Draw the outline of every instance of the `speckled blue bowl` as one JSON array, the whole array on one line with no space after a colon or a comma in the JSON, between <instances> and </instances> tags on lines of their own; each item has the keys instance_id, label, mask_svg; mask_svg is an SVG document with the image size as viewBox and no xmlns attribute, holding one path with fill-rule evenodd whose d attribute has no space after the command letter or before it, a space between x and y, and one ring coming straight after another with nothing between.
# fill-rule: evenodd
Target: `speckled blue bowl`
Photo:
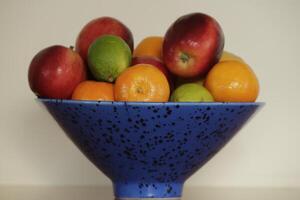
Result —
<instances>
[{"instance_id":1,"label":"speckled blue bowl","mask_svg":"<svg viewBox=\"0 0 300 200\"><path fill-rule=\"evenodd\" d=\"M54 118L70 138L92 163L96 165L100 170L112 180L116 199L141 199L146 198L169 199L180 199L184 182L222 148L257 110L261 107L264 103L172 103L112 102L80 101L45 99L37 99L43 103Z\"/></svg>"}]
</instances>

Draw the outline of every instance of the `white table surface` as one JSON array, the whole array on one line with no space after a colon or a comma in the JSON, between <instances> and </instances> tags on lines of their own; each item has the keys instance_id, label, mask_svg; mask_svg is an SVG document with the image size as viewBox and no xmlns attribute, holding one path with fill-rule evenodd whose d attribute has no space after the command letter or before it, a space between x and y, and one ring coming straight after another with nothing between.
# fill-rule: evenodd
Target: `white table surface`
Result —
<instances>
[{"instance_id":1,"label":"white table surface","mask_svg":"<svg viewBox=\"0 0 300 200\"><path fill-rule=\"evenodd\" d=\"M103 187L99 186L33 186L0 186L0 200L113 200L112 188L107 186ZM182 200L300 200L300 188L215 188L193 187L185 187Z\"/></svg>"}]
</instances>

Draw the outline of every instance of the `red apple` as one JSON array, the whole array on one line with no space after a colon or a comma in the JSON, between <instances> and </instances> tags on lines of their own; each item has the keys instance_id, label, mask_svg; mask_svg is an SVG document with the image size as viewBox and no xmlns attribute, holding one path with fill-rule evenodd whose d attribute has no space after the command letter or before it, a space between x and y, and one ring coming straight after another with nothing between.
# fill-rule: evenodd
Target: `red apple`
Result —
<instances>
[{"instance_id":1,"label":"red apple","mask_svg":"<svg viewBox=\"0 0 300 200\"><path fill-rule=\"evenodd\" d=\"M155 57L145 56L141 56L139 57L133 57L131 64L131 65L142 64L150 64L156 67L162 71L168 80L171 91L173 88L173 76L169 71L161 60Z\"/></svg>"},{"instance_id":2,"label":"red apple","mask_svg":"<svg viewBox=\"0 0 300 200\"><path fill-rule=\"evenodd\" d=\"M165 35L163 45L163 61L171 72L181 77L187 78L205 75L213 65L219 61L224 47L224 37L222 29L216 20L206 14L198 13L192 13L181 17L178 19L170 26Z\"/></svg>"},{"instance_id":3,"label":"red apple","mask_svg":"<svg viewBox=\"0 0 300 200\"><path fill-rule=\"evenodd\" d=\"M39 52L35 55L30 64L28 72L28 79L31 90L39 97L53 98L57 98L64 99L71 97L73 91L77 85L81 82L86 79L86 68L82 59L78 53L69 48L62 46L56 45L44 49Z\"/></svg>"},{"instance_id":4,"label":"red apple","mask_svg":"<svg viewBox=\"0 0 300 200\"><path fill-rule=\"evenodd\" d=\"M115 35L120 37L125 40L126 44L127 43L131 50L133 50L133 37L131 31L121 22L111 17L101 17L95 19L91 21L83 27L77 38L76 43L75 49L81 56L85 61L87 61L87 57L88 49L90 45L94 40L100 36L108 34Z\"/></svg>"}]
</instances>

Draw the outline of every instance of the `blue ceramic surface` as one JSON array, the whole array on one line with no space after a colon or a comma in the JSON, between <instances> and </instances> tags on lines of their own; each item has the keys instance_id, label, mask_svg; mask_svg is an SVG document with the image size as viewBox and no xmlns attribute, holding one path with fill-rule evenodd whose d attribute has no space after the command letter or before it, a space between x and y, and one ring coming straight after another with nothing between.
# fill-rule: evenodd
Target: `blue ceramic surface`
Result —
<instances>
[{"instance_id":1,"label":"blue ceramic surface","mask_svg":"<svg viewBox=\"0 0 300 200\"><path fill-rule=\"evenodd\" d=\"M39 99L70 138L85 155L91 161L106 175L112 180L114 187L114 193L117 198L167 198L180 197L182 193L183 183L225 145L255 112L263 103L170 103L112 102L78 101L68 100Z\"/></svg>"}]
</instances>

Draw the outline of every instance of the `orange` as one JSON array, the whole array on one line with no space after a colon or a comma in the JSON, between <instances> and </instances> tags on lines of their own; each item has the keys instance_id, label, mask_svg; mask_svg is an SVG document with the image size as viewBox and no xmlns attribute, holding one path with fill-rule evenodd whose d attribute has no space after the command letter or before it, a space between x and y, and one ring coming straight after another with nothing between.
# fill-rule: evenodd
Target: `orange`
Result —
<instances>
[{"instance_id":1,"label":"orange","mask_svg":"<svg viewBox=\"0 0 300 200\"><path fill-rule=\"evenodd\" d=\"M72 95L72 99L75 100L88 100L107 101L114 101L114 95L113 84L104 82L90 81L83 81L76 87Z\"/></svg>"},{"instance_id":2,"label":"orange","mask_svg":"<svg viewBox=\"0 0 300 200\"><path fill-rule=\"evenodd\" d=\"M137 45L137 46L134 50L133 55L134 57L147 56L155 57L161 59L162 59L162 51L163 37L157 36L150 36L145 38Z\"/></svg>"},{"instance_id":3,"label":"orange","mask_svg":"<svg viewBox=\"0 0 300 200\"><path fill-rule=\"evenodd\" d=\"M167 102L169 98L170 92L168 81L164 74L157 68L152 65L148 64L138 64L133 66L126 69L117 79L115 85L114 92L116 101L132 101L153 102Z\"/></svg>"},{"instance_id":4,"label":"orange","mask_svg":"<svg viewBox=\"0 0 300 200\"><path fill-rule=\"evenodd\" d=\"M211 69L207 75L205 82L205 87L209 90L216 101L223 102L254 102L258 96L259 90L259 83L257 78L255 74L250 67L246 64L242 62L236 61L225 61L217 64Z\"/></svg>"},{"instance_id":5,"label":"orange","mask_svg":"<svg viewBox=\"0 0 300 200\"><path fill-rule=\"evenodd\" d=\"M244 62L242 58L232 53L227 51L223 51L223 52L222 54L219 62L226 61L234 60L242 62Z\"/></svg>"}]
</instances>

